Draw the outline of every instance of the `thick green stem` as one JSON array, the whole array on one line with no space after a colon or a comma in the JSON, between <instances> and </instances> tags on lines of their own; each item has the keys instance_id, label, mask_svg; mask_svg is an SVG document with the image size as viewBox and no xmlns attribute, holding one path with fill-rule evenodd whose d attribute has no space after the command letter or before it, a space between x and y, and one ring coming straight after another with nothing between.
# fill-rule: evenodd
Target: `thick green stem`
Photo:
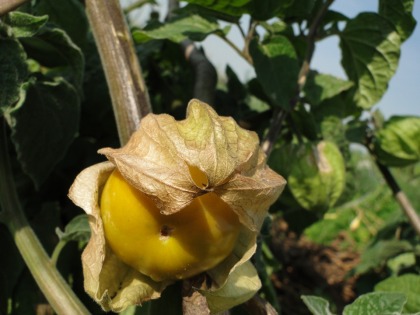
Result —
<instances>
[{"instance_id":1,"label":"thick green stem","mask_svg":"<svg viewBox=\"0 0 420 315\"><path fill-rule=\"evenodd\" d=\"M151 111L149 96L144 82L138 58L136 54L131 36L127 26L118 0L86 0L86 6L87 14L95 39L98 48L105 73L111 97L119 135L121 144L125 144L131 136L134 131L138 129L140 123L140 119Z\"/></svg>"},{"instance_id":2,"label":"thick green stem","mask_svg":"<svg viewBox=\"0 0 420 315\"><path fill-rule=\"evenodd\" d=\"M58 271L53 265L36 235L30 226L26 218L19 201L11 169L6 145L5 128L3 122L0 126L0 202L3 213L3 218L13 237L18 249L36 282L48 301L57 314L70 315L80 315L89 314L89 312L77 297Z\"/></svg>"}]
</instances>

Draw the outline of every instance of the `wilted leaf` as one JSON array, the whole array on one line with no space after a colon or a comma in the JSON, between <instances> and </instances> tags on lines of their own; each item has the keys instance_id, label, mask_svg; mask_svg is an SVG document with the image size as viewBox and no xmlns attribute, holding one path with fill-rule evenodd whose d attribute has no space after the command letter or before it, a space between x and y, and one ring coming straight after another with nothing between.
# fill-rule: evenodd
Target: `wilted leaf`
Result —
<instances>
[{"instance_id":1,"label":"wilted leaf","mask_svg":"<svg viewBox=\"0 0 420 315\"><path fill-rule=\"evenodd\" d=\"M293 160L289 175L287 179L289 183L289 187L293 195L302 207L309 210L317 210L324 211L333 206L344 190L345 184L345 167L343 158L340 152L334 143L326 141L322 141L315 145L311 143L301 146Z\"/></svg>"},{"instance_id":2,"label":"wilted leaf","mask_svg":"<svg viewBox=\"0 0 420 315\"><path fill-rule=\"evenodd\" d=\"M0 105L0 114L2 114L18 101L21 87L24 82L26 81L28 72L26 61L26 55L18 41L11 39L0 38Z\"/></svg>"},{"instance_id":3,"label":"wilted leaf","mask_svg":"<svg viewBox=\"0 0 420 315\"><path fill-rule=\"evenodd\" d=\"M197 41L203 41L208 35L217 31L221 31L216 20L209 19L198 15L190 15L188 16L182 16L178 18L152 29L137 30L133 31L133 38L136 43L141 43L153 39L167 39L178 43L187 38Z\"/></svg>"},{"instance_id":4,"label":"wilted leaf","mask_svg":"<svg viewBox=\"0 0 420 315\"><path fill-rule=\"evenodd\" d=\"M304 88L305 96L309 101L311 105L319 105L323 101L327 99L331 98L352 87L353 83L349 81L343 80L328 74L321 74L315 71L311 71L308 76L307 81Z\"/></svg>"},{"instance_id":5,"label":"wilted leaf","mask_svg":"<svg viewBox=\"0 0 420 315\"><path fill-rule=\"evenodd\" d=\"M387 89L389 81L395 73L399 61L401 40L393 26L388 20L377 14L373 13L361 13L353 19L348 22L344 30L340 35L340 46L342 50L342 65L351 81L355 82L355 89L354 100L358 106L365 109L369 109L379 101Z\"/></svg>"},{"instance_id":6,"label":"wilted leaf","mask_svg":"<svg viewBox=\"0 0 420 315\"><path fill-rule=\"evenodd\" d=\"M261 287L261 283L255 268L251 262L247 260L247 262L237 267L230 275L227 282L221 287L215 290L201 291L201 292L206 298L210 310L212 314L227 310L248 300L257 293L257 292Z\"/></svg>"},{"instance_id":7,"label":"wilted leaf","mask_svg":"<svg viewBox=\"0 0 420 315\"><path fill-rule=\"evenodd\" d=\"M9 13L6 17L6 23L9 24L12 29L13 35L18 38L21 37L30 37L34 35L46 24L48 20L48 16L44 15L45 16L36 16L21 12L17 11L14 11Z\"/></svg>"},{"instance_id":8,"label":"wilted leaf","mask_svg":"<svg viewBox=\"0 0 420 315\"><path fill-rule=\"evenodd\" d=\"M400 36L402 41L405 41L411 35L414 30L416 25L416 21L413 16L413 8L414 0L379 0L379 14L383 16L392 22L396 28L398 33Z\"/></svg>"},{"instance_id":9,"label":"wilted leaf","mask_svg":"<svg viewBox=\"0 0 420 315\"><path fill-rule=\"evenodd\" d=\"M252 41L250 45L250 51L254 64L257 77L261 84L265 92L275 105L286 109L290 108L289 102L296 91L298 72L299 71L296 53L293 46L287 38L283 36L277 36L272 38L268 43L260 44L256 41Z\"/></svg>"},{"instance_id":10,"label":"wilted leaf","mask_svg":"<svg viewBox=\"0 0 420 315\"><path fill-rule=\"evenodd\" d=\"M329 307L329 302L326 300L320 297L314 296L301 296L302 299L313 315L334 315L330 312Z\"/></svg>"},{"instance_id":11,"label":"wilted leaf","mask_svg":"<svg viewBox=\"0 0 420 315\"><path fill-rule=\"evenodd\" d=\"M380 129L374 141L374 151L379 161L386 166L406 166L418 162L420 159L420 117L410 116L393 116L387 121L385 123L382 129Z\"/></svg>"},{"instance_id":12,"label":"wilted leaf","mask_svg":"<svg viewBox=\"0 0 420 315\"><path fill-rule=\"evenodd\" d=\"M378 283L375 287L375 292L399 292L405 294L407 298L407 302L404 307L404 312L410 312L414 313L420 310L420 276L415 274L405 274L398 277L391 277L384 280Z\"/></svg>"},{"instance_id":13,"label":"wilted leaf","mask_svg":"<svg viewBox=\"0 0 420 315\"><path fill-rule=\"evenodd\" d=\"M6 118L12 130L12 140L15 146L19 160L23 169L31 178L38 187L42 184L49 175L55 166L64 156L67 149L76 135L78 129L79 117L79 99L75 90L70 84L63 80L58 80L55 82L29 82L26 86L26 96L23 94L18 104L12 109L5 114Z\"/></svg>"},{"instance_id":14,"label":"wilted leaf","mask_svg":"<svg viewBox=\"0 0 420 315\"><path fill-rule=\"evenodd\" d=\"M372 293L365 294L359 297L351 304L346 306L344 309L343 315L348 315L375 314L401 314L404 305L406 301L406 298L404 294L400 293L374 292Z\"/></svg>"}]
</instances>

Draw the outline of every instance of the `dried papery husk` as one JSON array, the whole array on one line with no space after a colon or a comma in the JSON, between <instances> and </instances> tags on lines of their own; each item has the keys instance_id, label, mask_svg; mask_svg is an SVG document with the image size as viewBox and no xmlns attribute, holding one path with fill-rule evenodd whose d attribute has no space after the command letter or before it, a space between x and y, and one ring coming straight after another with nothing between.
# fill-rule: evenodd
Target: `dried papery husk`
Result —
<instances>
[{"instance_id":1,"label":"dried papery husk","mask_svg":"<svg viewBox=\"0 0 420 315\"><path fill-rule=\"evenodd\" d=\"M265 163L265 156L260 149L257 133L240 128L232 118L219 116L210 106L197 100L191 100L188 106L186 119L178 122L170 115L148 115L142 120L140 128L133 135L124 147L117 149L106 148L99 150L114 164L129 183L153 198L163 214L170 214L179 211L187 205L196 197L211 190L221 197L238 214L240 221L250 229L255 231L259 230L269 207L278 197L286 184L285 179L268 168ZM196 167L207 176L208 181L204 187L197 185L191 177L189 169L190 166Z\"/></svg>"},{"instance_id":2,"label":"dried papery husk","mask_svg":"<svg viewBox=\"0 0 420 315\"><path fill-rule=\"evenodd\" d=\"M159 298L161 293L170 282L156 282L122 262L112 251L106 243L99 205L100 195L104 185L109 176L116 167L110 162L105 162L94 165L82 171L77 177L70 189L69 196L72 201L89 215L89 222L91 230L91 237L82 255L82 262L84 278L84 286L87 293L106 311L120 312L130 305L138 305L151 299Z\"/></svg>"},{"instance_id":3,"label":"dried papery husk","mask_svg":"<svg viewBox=\"0 0 420 315\"><path fill-rule=\"evenodd\" d=\"M163 214L169 215L180 211L196 197L209 192L213 192L226 202L238 216L242 225L238 239L231 254L219 264L206 272L212 280L212 286L204 294L209 296L211 309L224 309L233 303L241 303L256 293L260 286L257 274L249 260L255 252L257 235L270 205L278 198L286 183L283 177L271 170L266 164L265 154L260 149L257 135L253 132L240 128L232 118L218 116L210 106L197 100L192 100L188 106L186 120L178 121L168 115L156 115L150 114L141 121L141 126L122 149L105 148L100 150L111 162L101 163L88 168L79 174L70 190L70 199L89 214L92 237L82 256L85 279L85 290L106 310L119 311L130 305L139 304L150 299L158 298L165 287L169 285L170 281L156 282L126 265L117 258L106 244L98 202L103 187L112 170L116 168L131 185L153 199ZM241 277L242 272L244 277L242 282ZM194 180L193 173L197 175Z\"/></svg>"}]
</instances>

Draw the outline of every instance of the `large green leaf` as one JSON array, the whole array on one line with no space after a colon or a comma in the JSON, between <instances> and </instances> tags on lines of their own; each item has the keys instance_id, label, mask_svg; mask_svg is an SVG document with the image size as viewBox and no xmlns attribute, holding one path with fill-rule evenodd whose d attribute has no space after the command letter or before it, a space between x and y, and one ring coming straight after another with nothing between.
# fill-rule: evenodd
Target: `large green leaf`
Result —
<instances>
[{"instance_id":1,"label":"large green leaf","mask_svg":"<svg viewBox=\"0 0 420 315\"><path fill-rule=\"evenodd\" d=\"M322 74L315 71L310 71L304 89L305 95L309 102L313 105L319 105L323 100L329 99L352 87L353 83L350 81L340 79L331 75L326 74Z\"/></svg>"},{"instance_id":2,"label":"large green leaf","mask_svg":"<svg viewBox=\"0 0 420 315\"><path fill-rule=\"evenodd\" d=\"M406 297L404 294L400 293L376 292L365 294L356 299L352 304L348 305L344 308L343 315L359 315L363 314L368 315L372 315L401 314L404 305L406 301Z\"/></svg>"},{"instance_id":3,"label":"large green leaf","mask_svg":"<svg viewBox=\"0 0 420 315\"><path fill-rule=\"evenodd\" d=\"M36 16L21 12L17 11L14 11L9 13L6 17L6 23L9 24L12 29L13 35L18 38L21 37L30 37L34 35L46 24L48 20L48 16Z\"/></svg>"},{"instance_id":4,"label":"large green leaf","mask_svg":"<svg viewBox=\"0 0 420 315\"><path fill-rule=\"evenodd\" d=\"M26 97L22 97L17 105L11 110L6 113L5 116L12 130L12 138L18 157L23 169L31 178L37 187L43 183L58 162L65 154L67 149L77 133L79 120L79 98L74 88L68 83L62 79L54 82L36 82L32 81L25 85L26 93Z\"/></svg>"},{"instance_id":5,"label":"large green leaf","mask_svg":"<svg viewBox=\"0 0 420 315\"><path fill-rule=\"evenodd\" d=\"M301 297L305 304L309 309L313 315L334 315L330 312L329 307L329 302L326 300L322 298L315 296L303 296Z\"/></svg>"},{"instance_id":6,"label":"large green leaf","mask_svg":"<svg viewBox=\"0 0 420 315\"><path fill-rule=\"evenodd\" d=\"M79 47L74 44L69 36L62 29L43 27L34 37L21 38L21 42L29 57L40 63L43 67L44 73L52 77L61 76L65 77L67 81L71 82L77 89L80 95L82 95L82 88L84 69L84 57Z\"/></svg>"},{"instance_id":7,"label":"large green leaf","mask_svg":"<svg viewBox=\"0 0 420 315\"><path fill-rule=\"evenodd\" d=\"M287 38L283 36L275 36L267 43L260 44L256 41L252 41L250 45L250 51L254 64L257 77L267 95L275 105L286 109L290 109L290 101L296 91L298 74L299 68L295 50L293 46Z\"/></svg>"},{"instance_id":8,"label":"large green leaf","mask_svg":"<svg viewBox=\"0 0 420 315\"><path fill-rule=\"evenodd\" d=\"M345 169L344 160L338 148L334 143L327 141L322 141L318 143L309 143L301 146L289 163L291 164L290 173L287 179L289 187L294 197L302 207L309 210L324 211L328 209L334 205L343 192L345 187Z\"/></svg>"},{"instance_id":9,"label":"large green leaf","mask_svg":"<svg viewBox=\"0 0 420 315\"><path fill-rule=\"evenodd\" d=\"M383 164L389 166L406 166L420 161L420 117L410 116L392 116L377 133L374 143L374 151L379 161Z\"/></svg>"},{"instance_id":10,"label":"large green leaf","mask_svg":"<svg viewBox=\"0 0 420 315\"><path fill-rule=\"evenodd\" d=\"M407 302L404 307L404 312L418 312L420 309L420 275L410 274L405 274L398 277L391 277L384 280L378 283L375 287L375 292L399 292L404 293L407 297Z\"/></svg>"},{"instance_id":11,"label":"large green leaf","mask_svg":"<svg viewBox=\"0 0 420 315\"><path fill-rule=\"evenodd\" d=\"M161 25L152 29L146 29L133 31L133 37L136 43L142 43L154 39L168 39L178 43L187 38L198 41L204 40L208 35L217 31L221 31L216 20L205 18L199 15L190 15L188 16L183 16Z\"/></svg>"},{"instance_id":12,"label":"large green leaf","mask_svg":"<svg viewBox=\"0 0 420 315\"><path fill-rule=\"evenodd\" d=\"M413 249L412 245L408 241L392 240L380 240L375 244L367 249L365 251L362 255L360 264L355 268L355 274L362 274L370 271L370 270L383 267L386 264L387 260L398 255L398 254L409 251Z\"/></svg>"},{"instance_id":13,"label":"large green leaf","mask_svg":"<svg viewBox=\"0 0 420 315\"><path fill-rule=\"evenodd\" d=\"M416 25L416 21L412 15L413 9L414 0L379 0L379 14L390 20L395 26L400 36L402 41L404 41L411 35L414 30Z\"/></svg>"},{"instance_id":14,"label":"large green leaf","mask_svg":"<svg viewBox=\"0 0 420 315\"><path fill-rule=\"evenodd\" d=\"M48 15L49 21L55 24L64 30L70 37L76 45L82 48L85 46L89 27L84 8L81 2L77 0L38 0L34 9L35 14L40 15Z\"/></svg>"},{"instance_id":15,"label":"large green leaf","mask_svg":"<svg viewBox=\"0 0 420 315\"><path fill-rule=\"evenodd\" d=\"M18 41L10 38L0 38L0 116L11 106L18 101L21 86L27 79L28 71L26 61L26 55Z\"/></svg>"},{"instance_id":16,"label":"large green leaf","mask_svg":"<svg viewBox=\"0 0 420 315\"><path fill-rule=\"evenodd\" d=\"M355 102L360 108L369 109L380 100L387 89L389 81L394 74L398 65L400 54L400 48L401 40L393 25L386 18L374 13L362 13L348 22L344 30L340 35L340 46L342 50L342 65L351 81L355 82L356 87L354 97Z\"/></svg>"}]
</instances>

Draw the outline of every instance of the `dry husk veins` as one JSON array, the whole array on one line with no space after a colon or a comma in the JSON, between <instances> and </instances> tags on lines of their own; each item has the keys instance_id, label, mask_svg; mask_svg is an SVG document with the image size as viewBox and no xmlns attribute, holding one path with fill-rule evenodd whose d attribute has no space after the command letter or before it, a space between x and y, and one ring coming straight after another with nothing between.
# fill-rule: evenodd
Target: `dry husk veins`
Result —
<instances>
[{"instance_id":1,"label":"dry husk veins","mask_svg":"<svg viewBox=\"0 0 420 315\"><path fill-rule=\"evenodd\" d=\"M218 311L229 308L250 298L261 286L254 267L248 261L255 251L257 234L267 213L269 207L278 197L285 185L285 180L266 165L265 156L260 149L257 134L240 128L232 118L218 116L211 107L197 100L191 100L188 106L186 120L178 121L168 115L156 115L150 114L141 121L141 127L133 135L127 144L119 149L104 148L100 150L110 161L91 166L80 173L70 189L69 197L89 215L92 237L82 256L86 291L106 310L120 311L129 305L140 304L151 299L158 298L170 281L157 282L126 265L116 257L107 245L105 240L99 206L99 198L103 187L112 170L116 167L127 181L136 188L150 196L156 203L162 213L169 215L181 210L195 198L207 192L213 192L226 202L237 214L243 226L233 252L220 264L206 273L212 278L213 286L207 291L202 292L207 298L211 310ZM198 168L207 178L206 185L196 185L190 174L189 167Z\"/></svg>"}]
</instances>

